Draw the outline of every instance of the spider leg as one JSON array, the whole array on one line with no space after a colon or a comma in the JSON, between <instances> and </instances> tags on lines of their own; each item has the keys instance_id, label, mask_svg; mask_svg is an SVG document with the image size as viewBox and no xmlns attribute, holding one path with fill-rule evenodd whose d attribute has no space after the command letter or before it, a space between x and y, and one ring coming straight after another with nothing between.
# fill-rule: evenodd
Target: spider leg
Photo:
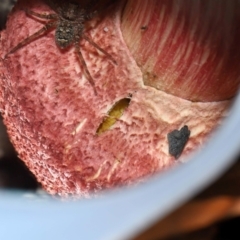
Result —
<instances>
[{"instance_id":1,"label":"spider leg","mask_svg":"<svg viewBox=\"0 0 240 240\"><path fill-rule=\"evenodd\" d=\"M56 14L49 14L41 13L37 13L29 9L26 9L23 11L27 12L25 13L31 16L34 16L39 18L51 20L49 19L54 20L58 19L58 15Z\"/></svg>"},{"instance_id":2,"label":"spider leg","mask_svg":"<svg viewBox=\"0 0 240 240\"><path fill-rule=\"evenodd\" d=\"M95 42L85 35L82 35L82 38L89 42L89 43L105 55L116 65L117 65L117 63L115 59L108 53L103 49L96 44Z\"/></svg>"},{"instance_id":3,"label":"spider leg","mask_svg":"<svg viewBox=\"0 0 240 240\"><path fill-rule=\"evenodd\" d=\"M76 52L78 56L80 62L83 68L85 76L86 76L89 82L92 86L94 90L95 95L97 95L97 91L96 90L94 81L88 69L85 61L83 57L80 49L79 44L77 41L74 45L75 45Z\"/></svg>"},{"instance_id":4,"label":"spider leg","mask_svg":"<svg viewBox=\"0 0 240 240\"><path fill-rule=\"evenodd\" d=\"M56 25L56 21L52 22L49 22L45 25L39 30L33 34L29 36L20 42L14 47L5 55L4 59L8 57L8 55L9 55L15 52L21 48L25 46L31 42L32 41L39 37L41 35L48 31L48 30L52 28Z\"/></svg>"}]
</instances>

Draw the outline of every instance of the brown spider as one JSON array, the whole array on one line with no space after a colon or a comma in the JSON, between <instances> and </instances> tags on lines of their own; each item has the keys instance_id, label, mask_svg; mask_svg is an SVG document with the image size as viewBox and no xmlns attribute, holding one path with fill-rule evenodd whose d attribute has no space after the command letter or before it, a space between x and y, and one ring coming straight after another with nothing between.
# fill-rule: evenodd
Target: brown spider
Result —
<instances>
[{"instance_id":1,"label":"brown spider","mask_svg":"<svg viewBox=\"0 0 240 240\"><path fill-rule=\"evenodd\" d=\"M79 3L74 2L70 2L66 1L61 3L57 3L52 0L46 0L50 6L55 12L55 14L37 13L31 10L27 9L25 10L26 14L35 17L48 20L44 26L36 32L21 41L6 54L5 59L8 55L13 53L25 46L40 36L43 35L51 29L56 28L55 37L55 42L57 46L61 49L65 49L72 45L74 45L79 61L83 68L84 73L94 90L95 94L97 94L94 81L88 69L85 61L82 55L79 44L80 40L84 39L97 49L104 54L116 65L116 62L109 53L100 47L88 37L84 34L85 22L93 18L95 12L89 12L87 8L82 8Z\"/></svg>"}]
</instances>

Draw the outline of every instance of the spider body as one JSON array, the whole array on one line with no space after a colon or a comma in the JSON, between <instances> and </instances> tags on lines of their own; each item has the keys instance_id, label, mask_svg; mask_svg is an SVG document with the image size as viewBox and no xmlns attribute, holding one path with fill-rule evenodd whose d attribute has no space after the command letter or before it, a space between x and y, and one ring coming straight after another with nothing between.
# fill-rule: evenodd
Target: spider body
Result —
<instances>
[{"instance_id":1,"label":"spider body","mask_svg":"<svg viewBox=\"0 0 240 240\"><path fill-rule=\"evenodd\" d=\"M68 4L67 2L67 11L62 11L61 17L66 20L73 21L77 20L76 19L80 20L82 17L82 21L84 20L85 16L84 11L85 13L84 9L81 9L79 4L73 2L69 2Z\"/></svg>"},{"instance_id":2,"label":"spider body","mask_svg":"<svg viewBox=\"0 0 240 240\"><path fill-rule=\"evenodd\" d=\"M74 27L71 22L70 24L68 21L59 21L61 22L57 25L55 35L55 42L58 47L62 49L64 49L72 45L79 37L82 33L84 28L83 24L77 24L82 26Z\"/></svg>"},{"instance_id":3,"label":"spider body","mask_svg":"<svg viewBox=\"0 0 240 240\"><path fill-rule=\"evenodd\" d=\"M56 27L55 37L55 41L58 47L62 49L64 49L70 46L75 42L77 41L79 42L84 30L84 23L85 23L87 19L86 11L85 9L81 9L79 5L75 3L68 3L67 6L67 11L60 10L60 13L58 17L58 23Z\"/></svg>"},{"instance_id":4,"label":"spider body","mask_svg":"<svg viewBox=\"0 0 240 240\"><path fill-rule=\"evenodd\" d=\"M109 53L100 47L84 33L85 27L85 23L93 17L93 13L88 10L86 5L86 9L80 6L80 4L73 2L56 2L52 0L48 0L49 5L56 13L45 14L47 13L38 13L31 10L27 8L25 11L27 15L42 19L48 20L43 27L31 35L27 37L20 42L5 55L5 59L9 55L15 52L21 48L25 46L39 37L45 34L50 30L54 28L56 29L55 34L55 42L57 46L61 49L65 49L73 45L74 45L77 56L82 67L82 69L90 84L93 86L95 94L97 94L94 81L88 69L85 61L82 55L79 44L80 40L84 39L105 55L116 65L116 62Z\"/></svg>"}]
</instances>

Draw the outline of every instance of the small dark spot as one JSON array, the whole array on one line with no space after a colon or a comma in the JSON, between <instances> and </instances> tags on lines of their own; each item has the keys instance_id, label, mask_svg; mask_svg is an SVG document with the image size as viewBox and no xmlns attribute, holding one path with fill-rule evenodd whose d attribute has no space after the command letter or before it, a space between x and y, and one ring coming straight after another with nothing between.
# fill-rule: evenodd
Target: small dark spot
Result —
<instances>
[{"instance_id":1,"label":"small dark spot","mask_svg":"<svg viewBox=\"0 0 240 240\"><path fill-rule=\"evenodd\" d=\"M134 94L130 93L128 94L128 98L130 98L131 99L133 95Z\"/></svg>"},{"instance_id":2,"label":"small dark spot","mask_svg":"<svg viewBox=\"0 0 240 240\"><path fill-rule=\"evenodd\" d=\"M142 27L141 25L141 30L145 31L146 29L147 31L148 27L147 25L143 25Z\"/></svg>"},{"instance_id":3,"label":"small dark spot","mask_svg":"<svg viewBox=\"0 0 240 240\"><path fill-rule=\"evenodd\" d=\"M188 140L190 135L190 131L186 125L179 130L174 130L167 135L169 146L169 154L175 157L175 159L178 159L183 151L184 148Z\"/></svg>"}]
</instances>

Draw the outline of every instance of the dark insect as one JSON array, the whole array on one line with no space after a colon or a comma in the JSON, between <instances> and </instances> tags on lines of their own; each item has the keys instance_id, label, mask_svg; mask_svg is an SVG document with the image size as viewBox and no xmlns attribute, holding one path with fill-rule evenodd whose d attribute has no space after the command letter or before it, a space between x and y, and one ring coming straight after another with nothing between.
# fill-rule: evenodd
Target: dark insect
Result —
<instances>
[{"instance_id":1,"label":"dark insect","mask_svg":"<svg viewBox=\"0 0 240 240\"><path fill-rule=\"evenodd\" d=\"M79 43L81 39L85 39L87 41L98 50L104 54L115 64L117 63L110 54L100 47L84 33L85 27L85 23L93 18L96 12L97 11L92 11L93 0L88 4L83 7L79 3L75 2L64 1L60 1L47 0L48 5L56 12L53 14L39 13L26 9L25 11L27 15L39 18L48 20L44 26L33 34L24 39L9 51L5 56L5 58L10 54L14 53L21 48L25 46L34 40L43 35L51 29L56 28L55 37L55 42L57 46L61 49L65 49L73 45L74 45L77 56L83 69L84 73L87 78L89 82L93 87L95 94L97 94L94 81L88 69L80 49Z\"/></svg>"},{"instance_id":2,"label":"dark insect","mask_svg":"<svg viewBox=\"0 0 240 240\"><path fill-rule=\"evenodd\" d=\"M179 130L174 130L167 135L169 146L169 154L175 157L176 159L179 158L188 140L190 135L190 131L186 125Z\"/></svg>"}]
</instances>

